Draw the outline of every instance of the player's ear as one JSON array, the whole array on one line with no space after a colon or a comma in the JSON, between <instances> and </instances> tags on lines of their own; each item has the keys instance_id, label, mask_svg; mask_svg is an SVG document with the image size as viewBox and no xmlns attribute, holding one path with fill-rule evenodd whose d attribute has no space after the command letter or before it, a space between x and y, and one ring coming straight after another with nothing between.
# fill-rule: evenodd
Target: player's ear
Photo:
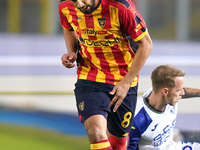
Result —
<instances>
[{"instance_id":1,"label":"player's ear","mask_svg":"<svg viewBox=\"0 0 200 150\"><path fill-rule=\"evenodd\" d=\"M166 87L164 87L163 89L162 87L162 92L163 96L167 96L169 91L170 90Z\"/></svg>"}]
</instances>

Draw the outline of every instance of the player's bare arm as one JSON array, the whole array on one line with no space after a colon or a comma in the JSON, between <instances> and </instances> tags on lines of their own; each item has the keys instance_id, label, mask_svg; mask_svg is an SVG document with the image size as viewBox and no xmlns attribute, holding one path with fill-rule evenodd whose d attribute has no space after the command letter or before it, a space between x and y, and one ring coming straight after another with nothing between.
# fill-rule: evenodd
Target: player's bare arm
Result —
<instances>
[{"instance_id":1,"label":"player's bare arm","mask_svg":"<svg viewBox=\"0 0 200 150\"><path fill-rule=\"evenodd\" d=\"M76 52L77 48L76 44L77 40L76 33L74 31L70 31L63 29L64 39L65 37L66 48L67 46L68 53L65 54L61 57L62 63L66 68L71 68L75 66L74 62L77 58Z\"/></svg>"},{"instance_id":2,"label":"player's bare arm","mask_svg":"<svg viewBox=\"0 0 200 150\"><path fill-rule=\"evenodd\" d=\"M111 107L115 102L116 102L115 106L113 110L114 113L121 104L123 100L127 94L130 87L134 79L145 63L151 52L152 48L153 45L150 37L148 33L142 39L137 42L139 45L139 47L137 51L131 66L128 72L122 80L118 83L116 85L110 93L112 95L116 94L115 95L111 102L109 106Z\"/></svg>"},{"instance_id":3,"label":"player's bare arm","mask_svg":"<svg viewBox=\"0 0 200 150\"><path fill-rule=\"evenodd\" d=\"M185 98L200 97L200 89L190 88L184 87L183 89L185 93L186 94L182 96L183 100Z\"/></svg>"}]
</instances>

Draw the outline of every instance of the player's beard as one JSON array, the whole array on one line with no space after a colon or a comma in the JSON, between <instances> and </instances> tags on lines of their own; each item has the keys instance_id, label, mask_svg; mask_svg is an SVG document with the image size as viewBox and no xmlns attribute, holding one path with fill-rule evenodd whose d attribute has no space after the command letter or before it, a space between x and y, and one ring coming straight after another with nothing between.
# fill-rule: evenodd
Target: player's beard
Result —
<instances>
[{"instance_id":1,"label":"player's beard","mask_svg":"<svg viewBox=\"0 0 200 150\"><path fill-rule=\"evenodd\" d=\"M77 8L82 12L86 14L89 14L93 12L95 8L95 0L91 0L91 5L85 5L82 7Z\"/></svg>"}]
</instances>

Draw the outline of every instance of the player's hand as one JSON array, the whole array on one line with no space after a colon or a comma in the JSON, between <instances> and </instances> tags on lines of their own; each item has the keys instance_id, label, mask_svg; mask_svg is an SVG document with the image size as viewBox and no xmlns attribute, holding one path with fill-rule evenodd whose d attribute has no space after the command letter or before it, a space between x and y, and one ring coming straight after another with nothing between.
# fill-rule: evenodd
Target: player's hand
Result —
<instances>
[{"instance_id":1,"label":"player's hand","mask_svg":"<svg viewBox=\"0 0 200 150\"><path fill-rule=\"evenodd\" d=\"M108 94L113 95L115 95L109 105L111 107L114 103L115 105L113 111L113 112L117 112L116 111L121 104L124 99L126 96L130 87L130 84L123 83L123 81L122 81L118 83L114 86L113 90Z\"/></svg>"},{"instance_id":2,"label":"player's hand","mask_svg":"<svg viewBox=\"0 0 200 150\"><path fill-rule=\"evenodd\" d=\"M67 53L62 56L61 58L63 66L67 67L65 68L70 68L75 67L74 61L77 59L77 54L73 52L69 53Z\"/></svg>"}]
</instances>

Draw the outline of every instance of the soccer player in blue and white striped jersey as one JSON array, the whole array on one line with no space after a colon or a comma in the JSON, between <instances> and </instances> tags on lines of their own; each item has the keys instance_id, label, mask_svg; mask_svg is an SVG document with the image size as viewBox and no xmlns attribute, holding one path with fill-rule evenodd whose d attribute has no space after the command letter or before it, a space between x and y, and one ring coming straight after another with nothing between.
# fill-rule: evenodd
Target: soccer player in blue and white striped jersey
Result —
<instances>
[{"instance_id":1,"label":"soccer player in blue and white striped jersey","mask_svg":"<svg viewBox=\"0 0 200 150\"><path fill-rule=\"evenodd\" d=\"M193 143L173 142L173 131L175 126L177 113L177 103L181 98L198 97L200 96L200 90L196 89L184 88L184 75L185 75L184 71L180 70L179 69L169 65L163 65L158 67L153 71L151 76L152 84L152 88L147 91L142 97L138 99L134 119L132 123L132 127L131 131L129 135L130 141L129 145L128 150L200 150L200 143Z\"/></svg>"}]
</instances>

